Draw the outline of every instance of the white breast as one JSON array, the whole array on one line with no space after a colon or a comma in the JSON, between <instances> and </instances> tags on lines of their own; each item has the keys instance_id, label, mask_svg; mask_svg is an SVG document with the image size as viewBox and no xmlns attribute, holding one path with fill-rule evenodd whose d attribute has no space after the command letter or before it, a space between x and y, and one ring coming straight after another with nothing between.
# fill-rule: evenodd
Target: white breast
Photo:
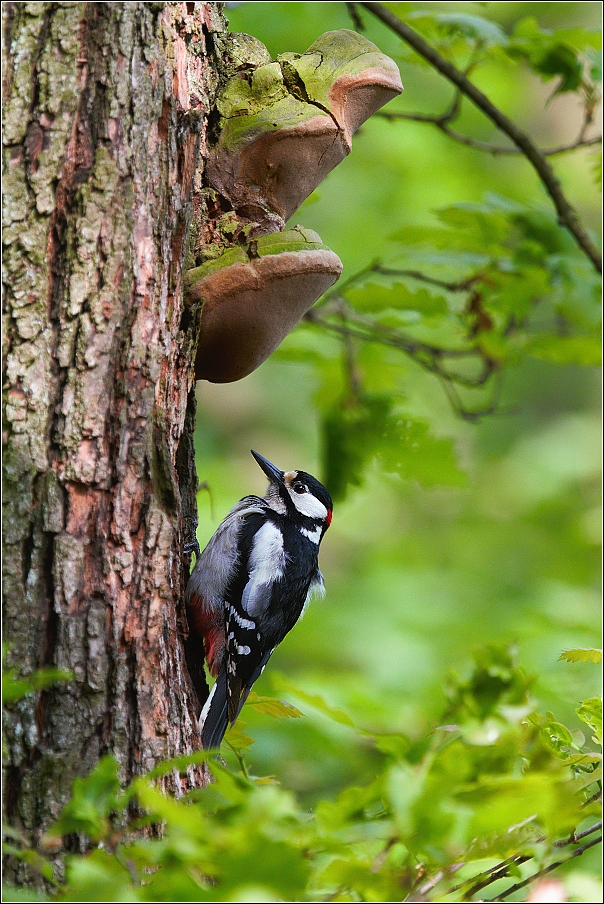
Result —
<instances>
[{"instance_id":1,"label":"white breast","mask_svg":"<svg viewBox=\"0 0 604 904\"><path fill-rule=\"evenodd\" d=\"M286 562L286 556L283 546L283 537L281 532L273 522L266 522L255 535L249 561L249 579L242 596L242 604L245 611L253 617L267 606L271 585L283 575Z\"/></svg>"}]
</instances>

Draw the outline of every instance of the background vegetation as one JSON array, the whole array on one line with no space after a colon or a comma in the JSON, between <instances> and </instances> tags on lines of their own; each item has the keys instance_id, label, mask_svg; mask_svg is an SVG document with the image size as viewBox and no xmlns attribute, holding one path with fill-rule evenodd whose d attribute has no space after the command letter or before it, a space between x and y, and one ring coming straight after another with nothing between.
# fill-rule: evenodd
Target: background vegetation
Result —
<instances>
[{"instance_id":1,"label":"background vegetation","mask_svg":"<svg viewBox=\"0 0 604 904\"><path fill-rule=\"evenodd\" d=\"M107 814L124 807L109 760L79 789L59 831L83 830L106 847L71 864L66 900L400 900L445 869L461 860L474 860L472 875L522 851L532 872L555 859L550 842L595 821L583 804L594 795L596 704L576 709L600 691L595 660L558 662L561 651L599 644L599 375L599 288L595 267L563 228L534 170L522 155L492 155L454 140L432 124L376 115L356 135L353 151L297 213L294 222L313 228L342 259L345 273L333 292L256 373L234 385L198 384L198 405L199 540L202 548L233 503L246 493L263 493L264 479L248 452L254 448L284 469L303 468L324 480L336 498L333 524L320 550L328 597L314 604L274 656L230 738L216 788L198 793L203 813L164 800L145 782L126 793L169 828L164 840L123 850L108 828ZM573 143L597 94L597 3L499 3L395 3L387 5L459 67L542 148ZM273 54L304 50L325 30L355 26L345 3L227 3L231 29L259 37ZM383 111L440 115L454 103L454 88L370 13L356 5L368 38L399 63L406 92ZM598 151L591 145L550 158L569 198L592 233L599 225ZM599 901L596 847L562 869L568 901ZM510 143L466 100L453 128L482 142L509 147ZM423 348L469 349L467 357L443 360ZM445 900L474 900L481 892L469 882ZM375 270L415 271L442 284ZM276 696L303 712L272 705L261 697ZM368 341L360 336L396 337L398 344ZM421 899L442 901L443 885ZM491 897L511 884L509 879L488 890ZM521 882L523 866L519 858L511 864ZM523 887L509 899L526 900Z\"/></svg>"}]
</instances>

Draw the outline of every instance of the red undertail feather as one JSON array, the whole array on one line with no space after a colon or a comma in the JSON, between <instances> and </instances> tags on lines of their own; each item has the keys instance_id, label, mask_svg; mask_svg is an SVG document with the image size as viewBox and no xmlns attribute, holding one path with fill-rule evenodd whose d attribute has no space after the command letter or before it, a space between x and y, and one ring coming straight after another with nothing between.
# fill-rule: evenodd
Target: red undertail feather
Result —
<instances>
[{"instance_id":1,"label":"red undertail feather","mask_svg":"<svg viewBox=\"0 0 604 904\"><path fill-rule=\"evenodd\" d=\"M206 659L210 673L213 677L217 676L224 658L226 644L225 629L223 618L219 614L209 611L205 606L203 599L193 594L189 600L189 611L192 618L193 626L197 633L204 639L204 643Z\"/></svg>"}]
</instances>

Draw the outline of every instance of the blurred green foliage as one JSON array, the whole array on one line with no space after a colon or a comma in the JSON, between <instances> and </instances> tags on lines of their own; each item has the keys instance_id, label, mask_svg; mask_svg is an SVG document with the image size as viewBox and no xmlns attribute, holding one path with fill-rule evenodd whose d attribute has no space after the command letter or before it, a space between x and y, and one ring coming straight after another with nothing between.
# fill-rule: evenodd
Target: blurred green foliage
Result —
<instances>
[{"instance_id":1,"label":"blurred green foliage","mask_svg":"<svg viewBox=\"0 0 604 904\"><path fill-rule=\"evenodd\" d=\"M451 678L447 689L448 703L438 726L417 744L401 733L382 733L356 727L350 717L281 678L283 688L300 700L302 708L315 707L332 726L346 726L349 745L371 749L375 763L359 785L349 785L334 797L308 810L273 779L256 777L246 770L244 759L251 742L238 722L226 738L244 766L239 774L204 752L165 763L122 790L116 760L105 756L87 777L74 782L72 798L40 844L42 852L51 851L53 840L78 835L89 852L62 856L60 870L14 832L6 831L5 853L22 858L55 886L55 899L62 901L269 901L291 900L388 901L414 894L428 894L428 900L466 901L488 884L496 894L559 861L563 863L598 838L595 795L601 776L601 699L584 700L577 713L595 734L592 740L556 721L553 714L539 715L530 694L534 680L516 665L514 651L493 644L479 651L469 676ZM161 792L154 781L166 774L176 775L208 759L214 783L175 799ZM259 710L277 720L300 717L302 712L278 699L252 695L243 712ZM329 734L326 721L318 735L317 756ZM13 889L5 887L3 900L19 900Z\"/></svg>"},{"instance_id":2,"label":"blurred green foliage","mask_svg":"<svg viewBox=\"0 0 604 904\"><path fill-rule=\"evenodd\" d=\"M480 899L486 874L505 858L518 881L578 848L554 843L591 827L601 733L598 669L600 538L599 281L592 265L561 226L538 178L522 155L493 156L454 140L430 124L373 116L355 136L353 151L301 208L294 220L316 230L345 263L342 279L258 372L233 385L199 384L197 443L201 490L199 540L202 548L233 503L265 486L248 450L256 448L284 469L302 468L322 478L338 502L320 554L328 598L314 604L276 652L222 748L227 765L211 762L216 783L179 801L162 796L148 777L121 791L115 764L109 758L78 784L54 831L85 834L95 849L68 860L63 900L400 900L425 886L426 900ZM572 143L595 111L600 70L597 58L599 3L443 3L388 3L544 148ZM231 27L262 39L272 54L303 51L325 30L354 27L344 3L227 3ZM452 87L368 12L358 7L366 36L399 63L406 92L383 111L440 116L455 100ZM586 228L598 229L600 154L589 145L549 160ZM592 850L561 868L569 901L597 901L598 860ZM504 147L506 141L472 105L463 100L454 129L478 141ZM12 851L31 862L42 856L23 839L11 838ZM132 839L125 829L161 824L165 833ZM511 884L509 877L488 888L490 898ZM509 900L526 900L522 887ZM427 888L440 869L443 881Z\"/></svg>"},{"instance_id":3,"label":"blurred green foliage","mask_svg":"<svg viewBox=\"0 0 604 904\"><path fill-rule=\"evenodd\" d=\"M597 272L556 219L555 211L533 169L521 155L493 156L457 142L427 123L386 119L377 114L355 135L353 151L296 213L294 220L316 230L345 263L341 280L257 373L232 386L199 385L197 446L199 479L208 481L215 502L212 516L207 493L199 494L201 547L229 508L245 493L262 492L263 480L248 452L254 447L284 468L301 467L322 478L338 501L320 556L328 591L275 652L257 693L284 692L279 674L371 730L404 737L414 751L438 721L444 705L443 687L451 670L465 671L477 645L516 642L524 665L536 676L535 694L573 732L585 727L575 712L577 700L599 693L598 667L556 662L562 650L600 645L600 400L599 396L600 288ZM542 148L573 143L597 97L599 12L593 3L387 3L462 70L471 64L471 80ZM245 716L251 767L257 774L273 774L310 806L362 783L375 771L375 752L351 741L350 729L314 708L308 718L276 723L253 713ZM258 36L274 55L287 50L303 52L321 31L354 26L343 3L254 3L229 6L231 28ZM357 6L367 36L400 64L405 92L382 111L438 115L451 108L455 89L374 17ZM569 198L590 230L599 229L598 149L590 146L549 158ZM489 121L464 99L454 130L491 145L510 146ZM465 357L435 358L454 378L451 384L434 372L433 347L468 352ZM368 341L378 331L394 342ZM495 411L472 419L472 412Z\"/></svg>"}]
</instances>

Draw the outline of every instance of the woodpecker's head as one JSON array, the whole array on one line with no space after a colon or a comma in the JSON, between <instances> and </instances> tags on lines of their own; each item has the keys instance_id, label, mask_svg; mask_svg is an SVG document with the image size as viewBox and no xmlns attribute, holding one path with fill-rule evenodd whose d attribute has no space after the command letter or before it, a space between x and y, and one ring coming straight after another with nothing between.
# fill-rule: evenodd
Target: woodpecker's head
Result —
<instances>
[{"instance_id":1,"label":"woodpecker's head","mask_svg":"<svg viewBox=\"0 0 604 904\"><path fill-rule=\"evenodd\" d=\"M333 505L330 494L318 480L306 472L297 470L286 472L281 471L264 457L252 450L251 454L269 479L269 486L265 497L271 508L280 513L299 517L304 521L309 520L322 526L325 531L331 522Z\"/></svg>"}]
</instances>

